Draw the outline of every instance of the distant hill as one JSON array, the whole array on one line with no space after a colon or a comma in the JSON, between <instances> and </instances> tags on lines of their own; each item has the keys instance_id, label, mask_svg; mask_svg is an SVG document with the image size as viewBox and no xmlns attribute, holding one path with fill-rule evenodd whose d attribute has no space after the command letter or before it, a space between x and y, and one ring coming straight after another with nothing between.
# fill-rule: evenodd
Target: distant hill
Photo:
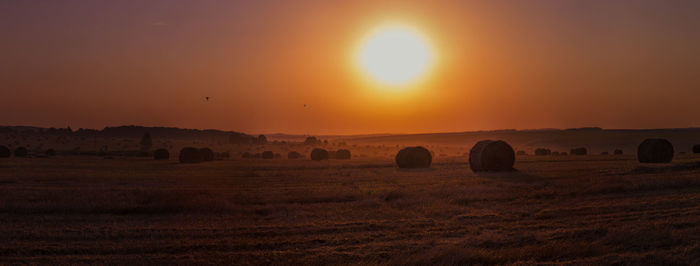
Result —
<instances>
[{"instance_id":1,"label":"distant hill","mask_svg":"<svg viewBox=\"0 0 700 266\"><path fill-rule=\"evenodd\" d=\"M439 145L452 146L457 145L469 148L479 140L490 139L504 140L510 143L514 148L530 151L538 147L543 147L561 151L568 151L575 147L587 147L592 154L596 154L605 151L611 152L615 149L622 149L627 153L635 153L639 143L647 138L665 138L672 142L677 152L690 152L693 144L700 144L700 128L656 129L646 129L642 130L624 129L580 128L576 129L507 130L418 134L405 134L374 136L352 136L340 138L344 141L351 143L377 145Z\"/></svg>"}]
</instances>

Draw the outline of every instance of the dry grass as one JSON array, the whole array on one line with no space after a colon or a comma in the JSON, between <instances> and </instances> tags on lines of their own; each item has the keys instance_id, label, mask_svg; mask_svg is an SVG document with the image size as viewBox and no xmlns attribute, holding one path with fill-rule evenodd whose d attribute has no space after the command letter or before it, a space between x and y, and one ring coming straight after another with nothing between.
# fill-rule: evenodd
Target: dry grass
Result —
<instances>
[{"instance_id":1,"label":"dry grass","mask_svg":"<svg viewBox=\"0 0 700 266\"><path fill-rule=\"evenodd\" d=\"M144 159L69 157L0 160L0 263L70 264L75 263L160 264L175 263L280 264L429 264L452 265L477 264L699 264L700 260L700 172L689 157L679 161L688 167L667 166L652 170L641 170L632 156L526 157L518 157L517 172L498 174L473 174L462 157L439 157L431 170L397 170L389 159L314 162L306 160L232 160L190 165Z\"/></svg>"}]
</instances>

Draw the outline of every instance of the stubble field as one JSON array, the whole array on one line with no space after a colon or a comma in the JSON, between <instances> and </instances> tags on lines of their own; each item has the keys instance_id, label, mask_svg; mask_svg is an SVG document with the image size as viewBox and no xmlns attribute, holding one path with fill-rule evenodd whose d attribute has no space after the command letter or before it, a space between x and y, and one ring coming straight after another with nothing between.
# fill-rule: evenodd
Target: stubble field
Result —
<instances>
[{"instance_id":1,"label":"stubble field","mask_svg":"<svg viewBox=\"0 0 700 266\"><path fill-rule=\"evenodd\" d=\"M390 158L354 158L349 161L332 161L239 159L196 164L180 164L175 161L155 161L143 158L117 158L109 160L90 156L61 156L53 158L12 158L0 160L0 263L72 264L77 263L157 264L176 263L279 264L587 264L699 264L700 260L700 169L691 155L676 157L673 166L640 167L633 155L595 156L519 156L516 163L517 172L476 174L470 170L465 157L439 157L428 170L398 170Z\"/></svg>"}]
</instances>

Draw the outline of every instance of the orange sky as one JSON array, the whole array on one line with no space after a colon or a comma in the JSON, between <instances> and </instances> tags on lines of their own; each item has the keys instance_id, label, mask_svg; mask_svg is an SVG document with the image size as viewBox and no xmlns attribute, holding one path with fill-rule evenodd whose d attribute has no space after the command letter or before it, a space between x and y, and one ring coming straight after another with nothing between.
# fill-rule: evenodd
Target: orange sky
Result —
<instances>
[{"instance_id":1,"label":"orange sky","mask_svg":"<svg viewBox=\"0 0 700 266\"><path fill-rule=\"evenodd\" d=\"M364 133L396 133L596 126L608 128L647 128L700 126L700 74L700 1L247 1L85 1L4 1L0 5L0 125L25 125L98 128L128 124L233 130L254 133L347 134ZM439 59L430 75L412 90L389 92L367 81L350 63L353 49L370 30L388 21L405 23L419 29L435 47Z\"/></svg>"}]
</instances>

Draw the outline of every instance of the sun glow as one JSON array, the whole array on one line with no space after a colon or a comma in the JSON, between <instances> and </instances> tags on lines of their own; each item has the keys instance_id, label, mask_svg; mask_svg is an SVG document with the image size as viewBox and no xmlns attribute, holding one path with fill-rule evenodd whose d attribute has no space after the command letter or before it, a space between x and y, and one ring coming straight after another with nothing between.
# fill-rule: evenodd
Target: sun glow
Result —
<instances>
[{"instance_id":1,"label":"sun glow","mask_svg":"<svg viewBox=\"0 0 700 266\"><path fill-rule=\"evenodd\" d=\"M399 26L385 26L372 31L362 43L357 54L356 60L359 69L374 80L383 85L396 86L407 86L415 83L423 77L433 63L434 53L426 41L426 38L411 28Z\"/></svg>"}]
</instances>

